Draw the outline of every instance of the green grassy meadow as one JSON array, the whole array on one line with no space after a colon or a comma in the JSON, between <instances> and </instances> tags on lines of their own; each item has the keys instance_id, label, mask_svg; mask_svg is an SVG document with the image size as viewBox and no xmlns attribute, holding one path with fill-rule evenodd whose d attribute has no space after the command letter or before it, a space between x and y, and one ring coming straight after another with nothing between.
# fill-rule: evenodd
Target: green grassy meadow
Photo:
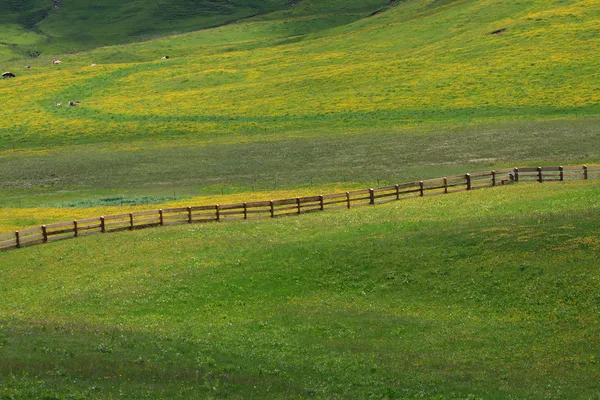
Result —
<instances>
[{"instance_id":1,"label":"green grassy meadow","mask_svg":"<svg viewBox=\"0 0 600 400\"><path fill-rule=\"evenodd\" d=\"M5 0L0 18L0 40L9 51L5 57L0 52L0 59L35 58L42 54L52 54L88 50L98 46L147 40L165 35L217 26L287 7L284 0L269 0L265 1L247 0L226 1L218 0L178 0L174 1L154 0L147 1L133 0L125 1L107 0L100 3L88 0L70 1L59 0L59 7L53 7L53 1L39 0Z\"/></svg>"},{"instance_id":2,"label":"green grassy meadow","mask_svg":"<svg viewBox=\"0 0 600 400\"><path fill-rule=\"evenodd\" d=\"M99 197L165 195L195 196L206 193L292 188L314 184L393 182L465 172L483 168L546 163L575 164L600 162L599 88L596 57L600 44L598 30L599 6L590 0L555 2L529 0L508 5L489 0L452 2L409 0L391 4L379 1L305 1L290 7L279 7L277 11L216 28L65 55L44 54L28 62L33 68L23 71L24 59L0 62L2 70L16 70L18 78L0 81L0 95L5 106L0 123L0 205L12 207L24 198L50 197L45 203L88 201L87 194L97 193ZM77 107L66 107L66 101L81 100ZM55 56L64 62L59 66L49 65ZM500 35L489 34L497 29L507 29Z\"/></svg>"},{"instance_id":3,"label":"green grassy meadow","mask_svg":"<svg viewBox=\"0 0 600 400\"><path fill-rule=\"evenodd\" d=\"M302 188L318 190L321 186L334 185L345 189L384 185L492 169L531 165L580 165L598 163L600 146L596 146L598 119L569 121L503 124L420 133L415 132L317 136L306 138L271 139L267 137L251 141L206 144L182 141L159 144L146 142L138 147L113 145L74 146L30 152L7 152L0 165L0 174L3 178L3 189L0 193L0 205L7 207L38 207L90 201L100 198L115 197L133 198L150 196L184 198L206 195L243 193Z\"/></svg>"},{"instance_id":4,"label":"green grassy meadow","mask_svg":"<svg viewBox=\"0 0 600 400\"><path fill-rule=\"evenodd\" d=\"M18 77L0 80L0 234L48 222L168 206L223 203L334 192L516 166L600 164L600 85L597 55L600 50L600 7L596 0L524 0L516 2L485 0L301 0L179 0L65 1L56 10L48 0L9 0L0 13L0 71L13 71ZM193 225L93 236L0 253L0 399L226 398L337 399L600 399L600 187L597 180L511 186L298 217L240 223Z\"/></svg>"},{"instance_id":5,"label":"green grassy meadow","mask_svg":"<svg viewBox=\"0 0 600 400\"><path fill-rule=\"evenodd\" d=\"M597 181L548 184L523 184L432 198L416 199L386 205L273 220L165 228L79 238L0 254L0 398L397 398L596 398L600 393L598 364L600 323L599 273L600 251L599 186Z\"/></svg>"}]
</instances>

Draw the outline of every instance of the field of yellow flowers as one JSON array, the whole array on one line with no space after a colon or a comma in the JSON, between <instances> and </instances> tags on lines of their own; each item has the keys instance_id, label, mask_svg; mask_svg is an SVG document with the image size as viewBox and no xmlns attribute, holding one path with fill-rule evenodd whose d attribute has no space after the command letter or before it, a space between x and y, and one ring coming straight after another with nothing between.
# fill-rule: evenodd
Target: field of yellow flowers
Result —
<instances>
[{"instance_id":1,"label":"field of yellow flowers","mask_svg":"<svg viewBox=\"0 0 600 400\"><path fill-rule=\"evenodd\" d=\"M306 1L298 6L212 29L154 39L139 43L102 47L86 52L3 62L1 68L17 72L17 78L0 81L3 111L0 123L0 175L3 191L0 204L13 207L17 199L90 190L112 192L184 192L191 198L207 188L211 195L225 185L234 191L262 184L264 190L315 184L395 182L496 167L523 165L596 163L600 161L598 123L600 112L600 86L596 56L600 47L600 9L594 0L550 2L540 0L506 3L489 0L450 2L414 0L386 5L378 1ZM51 65L52 58L61 58L61 65ZM68 101L80 101L76 107L67 106ZM26 62L33 68L22 70Z\"/></svg>"},{"instance_id":2,"label":"field of yellow flowers","mask_svg":"<svg viewBox=\"0 0 600 400\"><path fill-rule=\"evenodd\" d=\"M290 30L305 23L318 21L322 15L278 15L225 27L124 46L109 47L63 57L61 66L52 66L43 58L29 71L19 71L19 78L0 82L0 93L7 111L1 120L2 147L61 145L72 141L99 142L180 136L198 138L236 134L306 132L342 133L352 127L401 126L408 122L471 121L597 115L600 101L600 86L595 57L599 48L598 29L599 10L595 0L555 3L531 1L508 5L488 0L439 5L431 1L410 1L354 23L307 35L280 34L286 24ZM81 100L77 108L57 107L56 103ZM19 67L22 62L10 62L5 67ZM159 60L162 55L170 55L170 60Z\"/></svg>"}]
</instances>

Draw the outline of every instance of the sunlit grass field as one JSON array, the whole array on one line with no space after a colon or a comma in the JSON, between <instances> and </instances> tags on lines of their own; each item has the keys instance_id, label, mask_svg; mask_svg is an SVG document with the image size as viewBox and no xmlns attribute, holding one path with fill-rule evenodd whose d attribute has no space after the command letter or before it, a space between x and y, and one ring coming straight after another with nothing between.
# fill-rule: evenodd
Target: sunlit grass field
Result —
<instances>
[{"instance_id":1,"label":"sunlit grass field","mask_svg":"<svg viewBox=\"0 0 600 400\"><path fill-rule=\"evenodd\" d=\"M82 238L0 253L0 398L48 398L394 398L595 398L600 394L598 361L599 341L600 186L595 181L550 184L523 184L432 198L417 199L380 206L263 221L171 227Z\"/></svg>"},{"instance_id":2,"label":"sunlit grass field","mask_svg":"<svg viewBox=\"0 0 600 400\"><path fill-rule=\"evenodd\" d=\"M508 5L491 1L468 1L439 5L434 1L405 1L383 13L344 26L293 37L297 40L281 43L281 37L290 37L290 33L278 34L277 26L318 20L319 15L278 15L225 27L125 46L111 47L64 57L62 66L50 66L44 58L30 71L22 71L19 80L2 81L0 89L9 112L2 121L4 147L45 146L76 143L129 141L144 138L192 137L198 140L223 136L297 132L344 133L360 129L372 130L430 123L593 116L598 114L599 95L595 55L599 48L598 27L599 8L593 0L556 4L543 1L528 1ZM56 101L81 100L79 108L56 107ZM489 35L499 28L507 29L502 35ZM173 57L166 62L158 60L163 54Z\"/></svg>"},{"instance_id":3,"label":"sunlit grass field","mask_svg":"<svg viewBox=\"0 0 600 400\"><path fill-rule=\"evenodd\" d=\"M353 182L400 181L414 177L427 177L491 166L534 165L543 162L580 164L600 161L598 123L600 87L596 56L600 47L599 23L600 9L594 0L552 2L531 0L506 4L490 0L451 2L409 0L390 5L377 1L305 1L290 8L214 29L156 39L140 43L99 48L89 52L57 56L64 62L58 66L49 65L53 56L0 63L3 70L15 70L18 78L0 81L3 110L0 122L0 172L3 206L14 205L18 198L75 191L105 190L107 195L164 195L173 191L190 196L229 189L243 192L253 186L294 188L300 185ZM70 101L81 100L77 107L65 106ZM21 69L25 62L32 64L32 70ZM489 33L506 28L502 34Z\"/></svg>"},{"instance_id":4,"label":"sunlit grass field","mask_svg":"<svg viewBox=\"0 0 600 400\"><path fill-rule=\"evenodd\" d=\"M0 81L0 234L38 224L151 208L244 201L334 192L505 167L600 164L600 78L597 59L600 49L600 7L595 0L544 1L442 0L206 1L210 14L185 13L187 2L146 1L68 2L48 13L49 2L9 0L0 17L0 71L13 71L18 77ZM175 398L431 398L600 398L600 271L600 188L597 181L542 184L524 184L343 211L244 223L194 225L85 237L0 254L0 399ZM217 28L167 36L231 22Z\"/></svg>"},{"instance_id":5,"label":"sunlit grass field","mask_svg":"<svg viewBox=\"0 0 600 400\"><path fill-rule=\"evenodd\" d=\"M324 185L301 188L290 190L267 190L240 192L229 194L225 193L224 187L221 188L223 194L207 194L200 196L180 196L175 192L170 195L158 196L154 195L129 197L115 195L106 197L106 192L62 193L51 196L40 194L38 198L18 198L15 205L11 207L4 207L0 215L0 233L5 233L29 227L55 222L59 222L85 218L162 208L184 207L197 205L226 204L238 203L246 201L257 201L314 195L318 193L324 194L341 192L352 189L363 189L359 185L350 183L344 186L334 185ZM86 198L84 201L73 201L73 199Z\"/></svg>"}]
</instances>

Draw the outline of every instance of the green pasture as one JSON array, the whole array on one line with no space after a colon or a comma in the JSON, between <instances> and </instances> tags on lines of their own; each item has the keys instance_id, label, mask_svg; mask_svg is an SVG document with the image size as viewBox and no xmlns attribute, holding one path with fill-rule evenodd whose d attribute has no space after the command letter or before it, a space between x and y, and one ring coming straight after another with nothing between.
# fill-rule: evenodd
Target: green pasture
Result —
<instances>
[{"instance_id":1,"label":"green pasture","mask_svg":"<svg viewBox=\"0 0 600 400\"><path fill-rule=\"evenodd\" d=\"M219 139L205 143L182 139L167 141L141 141L132 143L72 145L39 151L6 151L0 161L1 190L0 207L41 207L101 205L104 198L122 198L139 203L150 197L157 199L176 199L218 194L227 194L302 188L318 191L334 184L343 189L372 187L479 171L520 166L576 165L593 164L600 160L597 118L582 119L484 124L471 127L448 127L443 130L386 130L374 134L368 131L351 134L329 134L300 137L285 134ZM121 201L116 199L112 204L121 205Z\"/></svg>"},{"instance_id":2,"label":"green pasture","mask_svg":"<svg viewBox=\"0 0 600 400\"><path fill-rule=\"evenodd\" d=\"M548 184L517 184L513 186L275 220L162 228L74 239L0 254L0 399L52 398L421 398L553 398L590 399L600 395L598 359L600 348L600 272L600 223L598 205L600 186L595 181Z\"/></svg>"},{"instance_id":3,"label":"green pasture","mask_svg":"<svg viewBox=\"0 0 600 400\"><path fill-rule=\"evenodd\" d=\"M595 0L497 2L492 0L340 0L64 1L58 10L47 0L7 0L0 12L0 72L13 71L18 77L0 81L0 225L14 229L92 212L207 198L238 199L294 189L315 194L516 166L600 164L600 85L597 56L600 50L600 8ZM406 399L600 398L600 208L600 185L591 181L508 186L344 211L244 223L192 225L85 237L0 254L0 399L159 398Z\"/></svg>"},{"instance_id":4,"label":"green pasture","mask_svg":"<svg viewBox=\"0 0 600 400\"><path fill-rule=\"evenodd\" d=\"M283 8L287 5L285 0L268 0L264 1L248 0L225 1L219 0L178 0L174 1L154 0L149 1L131 0L107 0L100 2L87 0L69 1L60 1L60 8L53 7L53 1L37 0L5 0L0 17L0 41L15 45L18 54L35 58L41 54L52 54L85 50L104 45L147 40L165 35L191 31L224 24ZM39 40L21 41L23 31Z\"/></svg>"},{"instance_id":5,"label":"green pasture","mask_svg":"<svg viewBox=\"0 0 600 400\"><path fill-rule=\"evenodd\" d=\"M0 206L50 196L44 201L33 200L31 205L89 201L85 193L97 192L98 196L196 196L203 193L238 192L345 182L359 185L392 182L515 165L598 163L600 94L596 55L600 49L599 8L592 0L557 2L531 0L506 4L490 0L453 2L410 0L398 2L305 0L292 6L274 1L260 6L272 12L216 28L72 54L43 54L35 59L1 62L0 69L16 71L17 78L0 81L0 93L4 106L0 126ZM72 19L87 10L85 1L56 10ZM257 11L249 0L235 8L236 12ZM120 36L126 17L107 32ZM137 7L131 0L110 7ZM138 18L151 18L153 4ZM66 107L67 101L81 101L77 107ZM61 58L62 65L50 65L52 58ZM23 70L25 61L33 68Z\"/></svg>"}]
</instances>

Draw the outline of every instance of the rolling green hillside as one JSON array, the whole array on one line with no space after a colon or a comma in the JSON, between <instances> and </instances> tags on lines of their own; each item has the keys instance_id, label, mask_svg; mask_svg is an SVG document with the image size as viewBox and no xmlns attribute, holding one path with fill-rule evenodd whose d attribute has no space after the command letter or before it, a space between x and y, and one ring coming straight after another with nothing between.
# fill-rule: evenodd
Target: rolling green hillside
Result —
<instances>
[{"instance_id":1,"label":"rolling green hillside","mask_svg":"<svg viewBox=\"0 0 600 400\"><path fill-rule=\"evenodd\" d=\"M409 0L382 7L381 1L302 1L291 8L214 29L123 46L114 46L62 57L62 65L49 65L52 57L43 55L32 62L32 70L22 70L24 60L1 64L3 70L15 70L18 78L0 81L4 110L0 124L0 171L4 198L30 197L38 190L45 194L98 190L131 194L177 192L193 195L219 190L242 191L258 185L264 188L345 182L401 181L485 168L548 163L592 163L600 161L598 124L600 84L596 57L600 44L598 3L588 0L554 2L531 0L507 4L489 0L451 2ZM66 107L67 101L81 100L77 107Z\"/></svg>"},{"instance_id":2,"label":"rolling green hillside","mask_svg":"<svg viewBox=\"0 0 600 400\"><path fill-rule=\"evenodd\" d=\"M41 54L82 50L104 45L145 40L162 35L178 33L219 25L286 7L289 3L285 0L238 0L234 1L216 0L176 0L172 1L160 0L106 0L101 2L86 0L5 0L0 11L0 34L3 50L0 54L0 60L22 56L35 57Z\"/></svg>"},{"instance_id":3,"label":"rolling green hillside","mask_svg":"<svg viewBox=\"0 0 600 400\"><path fill-rule=\"evenodd\" d=\"M590 399L600 395L598 359L600 352L600 238L599 186L597 181L547 184L523 184L342 211L246 223L192 225L94 236L0 253L0 399L55 398L282 398L378 398L467 398Z\"/></svg>"},{"instance_id":4,"label":"rolling green hillside","mask_svg":"<svg viewBox=\"0 0 600 400\"><path fill-rule=\"evenodd\" d=\"M386 1L376 0L343 2L338 0L325 2L286 0L170 0L108 0L100 2L87 0L5 0L0 11L0 61L22 58L35 58L40 56L87 50L100 46L150 40L161 36L199 30L232 23L282 10L275 18L286 16L303 16L326 13L331 14L310 28L318 30L354 21L382 7ZM305 29L292 28L288 34L305 33Z\"/></svg>"},{"instance_id":5,"label":"rolling green hillside","mask_svg":"<svg viewBox=\"0 0 600 400\"><path fill-rule=\"evenodd\" d=\"M334 0L62 1L59 9L39 0L9 1L0 14L0 71L14 71L16 78L0 80L0 227L6 231L37 223L107 213L145 203L175 204L262 196L294 188L297 193L367 187L503 167L600 163L600 87L597 58L600 48L600 7L597 0ZM79 238L0 254L0 400L39 398L257 398L377 399L388 398L599 398L600 291L600 186L594 181L512 186L295 218L238 223L193 225Z\"/></svg>"}]
</instances>

